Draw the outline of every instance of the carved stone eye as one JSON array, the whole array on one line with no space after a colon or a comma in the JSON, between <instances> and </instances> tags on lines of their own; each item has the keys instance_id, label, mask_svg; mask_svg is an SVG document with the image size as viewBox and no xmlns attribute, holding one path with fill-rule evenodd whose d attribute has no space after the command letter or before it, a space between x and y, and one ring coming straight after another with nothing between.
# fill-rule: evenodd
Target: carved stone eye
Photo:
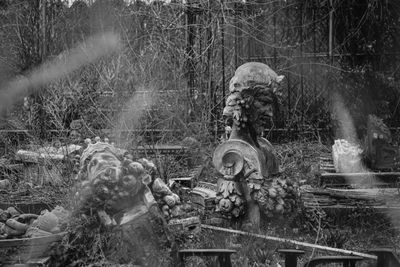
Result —
<instances>
[{"instance_id":1,"label":"carved stone eye","mask_svg":"<svg viewBox=\"0 0 400 267\"><path fill-rule=\"evenodd\" d=\"M90 167L93 167L97 165L98 164L98 160L97 159L93 159L90 163Z\"/></svg>"},{"instance_id":2,"label":"carved stone eye","mask_svg":"<svg viewBox=\"0 0 400 267\"><path fill-rule=\"evenodd\" d=\"M124 176L122 180L124 182L122 183L129 184L133 185L137 183L137 180L135 176L131 175L126 175L128 176Z\"/></svg>"}]
</instances>

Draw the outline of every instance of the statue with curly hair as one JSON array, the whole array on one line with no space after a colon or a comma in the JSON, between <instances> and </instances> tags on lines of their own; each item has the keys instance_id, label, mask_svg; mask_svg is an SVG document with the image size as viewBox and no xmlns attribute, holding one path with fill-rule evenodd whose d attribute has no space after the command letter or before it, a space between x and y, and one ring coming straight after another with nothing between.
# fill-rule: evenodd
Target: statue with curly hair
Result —
<instances>
[{"instance_id":1,"label":"statue with curly hair","mask_svg":"<svg viewBox=\"0 0 400 267\"><path fill-rule=\"evenodd\" d=\"M256 62L250 62L242 65L236 71L230 82L229 93L223 113L229 133L229 139L218 146L214 151L213 162L221 176L218 180L217 205L217 210L232 218L239 218L245 216L247 224L253 229L259 229L260 221L260 212L270 215L276 212L282 213L288 205L284 200L293 190L293 186L286 180L272 180L272 175L278 172L279 164L272 146L265 138L261 137L273 115L274 107L277 103L278 87L284 76L279 76L269 67L265 64Z\"/></svg>"},{"instance_id":2,"label":"statue with curly hair","mask_svg":"<svg viewBox=\"0 0 400 267\"><path fill-rule=\"evenodd\" d=\"M141 264L147 263L151 266L164 266L164 256L157 252L172 245L173 240L168 230L166 221L159 207L161 204L171 208L178 204L180 200L157 175L156 167L151 161L144 159L133 160L131 155L125 150L117 148L106 138L103 143L98 136L93 143L90 139L85 140L87 146L80 158L80 169L77 177L79 181L79 190L75 197L76 203L76 217L89 217L93 218L116 236L120 236L116 245L107 245L114 248L105 254L115 255L127 262L134 261ZM157 254L150 258L146 259L149 254Z\"/></svg>"}]
</instances>

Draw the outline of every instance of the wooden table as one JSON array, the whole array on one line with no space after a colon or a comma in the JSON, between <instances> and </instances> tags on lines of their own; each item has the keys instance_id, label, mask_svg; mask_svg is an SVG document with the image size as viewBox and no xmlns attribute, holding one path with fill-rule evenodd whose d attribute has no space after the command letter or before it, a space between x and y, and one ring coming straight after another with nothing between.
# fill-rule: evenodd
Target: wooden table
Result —
<instances>
[{"instance_id":1,"label":"wooden table","mask_svg":"<svg viewBox=\"0 0 400 267\"><path fill-rule=\"evenodd\" d=\"M16 254L9 255L9 259L1 259L0 258L0 265L17 267L18 266L48 266L49 259L49 253L52 245L61 241L66 232L56 234L52 234L48 236L29 238L22 238L8 239L0 240L0 249L4 249L17 248ZM1 260L5 260L2 263Z\"/></svg>"},{"instance_id":2,"label":"wooden table","mask_svg":"<svg viewBox=\"0 0 400 267\"><path fill-rule=\"evenodd\" d=\"M279 249L278 252L285 255L285 267L297 267L297 258L305 253L305 251L296 249Z\"/></svg>"},{"instance_id":3,"label":"wooden table","mask_svg":"<svg viewBox=\"0 0 400 267\"><path fill-rule=\"evenodd\" d=\"M399 257L395 254L393 249L387 248L375 248L368 251L371 253L377 255L378 259L377 260L377 267L383 267L400 266L400 261Z\"/></svg>"}]
</instances>

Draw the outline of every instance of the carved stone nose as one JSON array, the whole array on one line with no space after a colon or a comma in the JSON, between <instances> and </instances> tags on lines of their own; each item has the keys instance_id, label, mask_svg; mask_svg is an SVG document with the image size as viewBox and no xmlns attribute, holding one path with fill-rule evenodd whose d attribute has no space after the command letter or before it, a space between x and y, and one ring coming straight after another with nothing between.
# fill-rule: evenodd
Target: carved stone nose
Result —
<instances>
[{"instance_id":1,"label":"carved stone nose","mask_svg":"<svg viewBox=\"0 0 400 267\"><path fill-rule=\"evenodd\" d=\"M231 108L227 107L226 106L223 110L223 116L224 116L228 117L232 115Z\"/></svg>"}]
</instances>

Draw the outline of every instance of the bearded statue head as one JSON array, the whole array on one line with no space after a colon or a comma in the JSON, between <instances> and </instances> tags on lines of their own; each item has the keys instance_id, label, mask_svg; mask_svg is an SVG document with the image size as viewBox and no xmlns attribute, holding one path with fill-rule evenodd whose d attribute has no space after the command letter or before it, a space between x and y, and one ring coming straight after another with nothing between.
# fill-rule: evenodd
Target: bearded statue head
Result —
<instances>
[{"instance_id":1,"label":"bearded statue head","mask_svg":"<svg viewBox=\"0 0 400 267\"><path fill-rule=\"evenodd\" d=\"M229 90L229 95L226 101L226 105L224 109L223 114L226 119L227 124L231 126L240 128L253 127L258 134L264 130L266 121L270 121L273 115L273 108L277 100L278 90L279 83L283 80L284 76L278 76L270 67L265 64L257 62L249 62L240 66L235 72L235 74L230 81Z\"/></svg>"}]
</instances>

